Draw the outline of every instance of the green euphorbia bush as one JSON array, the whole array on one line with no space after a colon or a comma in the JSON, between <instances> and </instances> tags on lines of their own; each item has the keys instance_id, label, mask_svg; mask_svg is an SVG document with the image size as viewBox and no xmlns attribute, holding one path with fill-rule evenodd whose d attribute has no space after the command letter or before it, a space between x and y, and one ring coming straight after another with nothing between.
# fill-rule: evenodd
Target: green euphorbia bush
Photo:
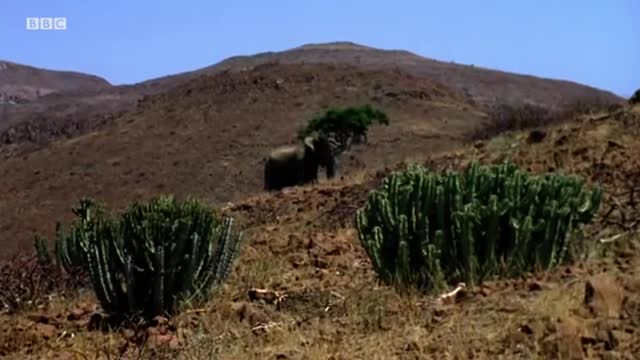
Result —
<instances>
[{"instance_id":1,"label":"green euphorbia bush","mask_svg":"<svg viewBox=\"0 0 640 360\"><path fill-rule=\"evenodd\" d=\"M385 179L381 188L370 193L367 203L357 211L356 222L359 238L382 281L403 286L408 285L427 290L441 290L448 285L462 281L470 285L499 276L515 276L526 272L552 268L566 260L572 235L579 225L590 221L599 208L602 192L598 186L590 190L576 177L554 174L531 176L511 163L494 166L482 166L474 162L463 172L434 173L419 165L410 165L406 170L394 173Z\"/></svg>"},{"instance_id":2,"label":"green euphorbia bush","mask_svg":"<svg viewBox=\"0 0 640 360\"><path fill-rule=\"evenodd\" d=\"M221 218L216 212L197 200L192 198L180 203L171 196L161 196L144 203L136 202L117 218L108 214L101 206L85 198L74 211L78 218L66 235L58 225L56 244L56 258L68 270L80 268L88 272L96 295L105 311L110 314L124 317L140 315L146 318L174 313L180 301L187 299L203 299L228 277L238 252L242 233L232 230L232 217Z\"/></svg>"}]
</instances>

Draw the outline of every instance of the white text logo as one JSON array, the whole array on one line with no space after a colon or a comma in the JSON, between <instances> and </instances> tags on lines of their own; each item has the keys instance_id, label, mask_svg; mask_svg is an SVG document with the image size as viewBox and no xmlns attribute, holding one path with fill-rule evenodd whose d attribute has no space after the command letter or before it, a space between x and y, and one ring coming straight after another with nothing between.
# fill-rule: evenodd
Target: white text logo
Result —
<instances>
[{"instance_id":1,"label":"white text logo","mask_svg":"<svg viewBox=\"0 0 640 360\"><path fill-rule=\"evenodd\" d=\"M67 30L67 17L30 17L26 19L26 30Z\"/></svg>"}]
</instances>

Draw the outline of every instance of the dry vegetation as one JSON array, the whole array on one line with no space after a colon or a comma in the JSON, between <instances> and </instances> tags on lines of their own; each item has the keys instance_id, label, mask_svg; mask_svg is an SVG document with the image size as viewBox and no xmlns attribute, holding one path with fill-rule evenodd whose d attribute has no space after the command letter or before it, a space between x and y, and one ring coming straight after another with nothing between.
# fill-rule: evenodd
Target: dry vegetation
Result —
<instances>
[{"instance_id":1,"label":"dry vegetation","mask_svg":"<svg viewBox=\"0 0 640 360\"><path fill-rule=\"evenodd\" d=\"M498 103L490 105L487 110L488 123L477 127L470 135L470 140L485 140L509 131L546 127L550 125L555 125L586 115L591 115L606 112L612 112L620 109L620 102L604 97L588 97L575 100L558 107L552 107L528 103L522 104L516 104Z\"/></svg>"},{"instance_id":2,"label":"dry vegetation","mask_svg":"<svg viewBox=\"0 0 640 360\"><path fill-rule=\"evenodd\" d=\"M247 240L233 274L224 289L204 307L187 306L182 314L170 320L158 319L150 328L100 332L100 318L93 314L96 302L90 293L76 290L15 313L0 315L0 354L8 358L40 358L223 359L548 359L578 359L589 358L634 359L640 351L640 252L638 193L640 189L640 142L636 132L640 123L640 105L568 121L536 132L516 131L424 159L424 163L434 169L459 168L476 159L484 163L497 163L509 158L534 173L559 170L578 174L605 187L604 203L593 225L586 228L581 246L586 254L572 265L547 273L530 274L517 279L492 282L475 289L465 289L449 301L438 302L436 298L417 294L401 294L388 287L379 285L354 232L352 219L356 208L363 204L368 193L391 169L363 173L355 177L248 198L225 209L244 225Z\"/></svg>"}]
</instances>

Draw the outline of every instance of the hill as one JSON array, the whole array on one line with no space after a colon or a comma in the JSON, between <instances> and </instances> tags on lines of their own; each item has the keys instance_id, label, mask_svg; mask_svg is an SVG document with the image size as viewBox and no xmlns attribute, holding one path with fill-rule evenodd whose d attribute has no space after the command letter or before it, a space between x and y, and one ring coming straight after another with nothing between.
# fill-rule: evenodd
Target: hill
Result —
<instances>
[{"instance_id":1,"label":"hill","mask_svg":"<svg viewBox=\"0 0 640 360\"><path fill-rule=\"evenodd\" d=\"M426 58L407 51L378 49L349 42L336 42L321 44L309 44L283 51L231 57L211 66L193 71L154 79L131 85L102 88L98 91L64 92L38 100L37 103L18 106L0 106L0 114L5 120L0 122L0 144L7 144L0 149L4 156L23 153L46 145L49 141L62 137L71 137L99 128L125 112L135 109L137 102L145 96L161 93L203 75L211 75L226 71L235 72L249 70L256 66L269 63L292 64L327 64L356 66L360 70L386 70L406 73L415 77L437 81L452 89L462 96L481 104L534 102L548 107L555 107L581 100L605 102L618 102L621 98L609 92L568 81L546 79L442 61Z\"/></svg>"},{"instance_id":2,"label":"hill","mask_svg":"<svg viewBox=\"0 0 640 360\"><path fill-rule=\"evenodd\" d=\"M481 103L490 104L497 102L512 103L530 102L552 107L580 99L591 98L601 98L613 101L621 100L618 96L609 92L569 81L543 78L529 75L517 74L474 66L441 61L421 56L405 50L387 50L374 48L350 42L335 42L322 44L309 44L280 52L270 52L249 56L233 57L202 71L216 71L220 69L241 69L268 62L293 63L330 63L355 65L366 68L402 71L418 77L424 77L438 81Z\"/></svg>"},{"instance_id":3,"label":"hill","mask_svg":"<svg viewBox=\"0 0 640 360\"><path fill-rule=\"evenodd\" d=\"M340 173L347 176L363 168L391 164L409 157L443 150L463 140L470 124L480 124L486 119L481 111L453 90L436 82L398 72L363 70L354 66L310 64L301 65L265 64L248 71L226 72L196 78L163 93L146 97L136 108L98 129L72 139L58 141L44 148L19 157L9 157L0 163L0 226L4 256L19 248L29 248L35 234L52 234L54 218L69 219L68 209L83 195L94 196L117 208L132 200L161 192L198 195L218 204L240 199L263 190L263 160L271 148L293 142L296 132L306 121L329 107L368 103L386 112L393 123L388 127L374 127L369 136L370 145L342 155Z\"/></svg>"},{"instance_id":4,"label":"hill","mask_svg":"<svg viewBox=\"0 0 640 360\"><path fill-rule=\"evenodd\" d=\"M0 60L0 104L12 102L15 103L23 103L32 101L44 96L54 93L65 92L92 92L101 89L109 88L112 85L106 80L96 76L70 71L59 71L39 68Z\"/></svg>"}]
</instances>

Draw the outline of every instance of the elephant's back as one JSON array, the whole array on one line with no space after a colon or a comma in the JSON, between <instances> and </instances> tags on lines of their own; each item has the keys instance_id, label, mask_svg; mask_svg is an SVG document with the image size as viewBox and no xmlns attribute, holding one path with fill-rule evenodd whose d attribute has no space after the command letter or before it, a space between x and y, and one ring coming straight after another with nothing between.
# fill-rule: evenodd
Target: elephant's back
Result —
<instances>
[{"instance_id":1,"label":"elephant's back","mask_svg":"<svg viewBox=\"0 0 640 360\"><path fill-rule=\"evenodd\" d=\"M290 146L283 146L272 150L270 153L269 157L275 159L276 159L288 156L291 154L295 153L299 150L297 146L292 145Z\"/></svg>"}]
</instances>

